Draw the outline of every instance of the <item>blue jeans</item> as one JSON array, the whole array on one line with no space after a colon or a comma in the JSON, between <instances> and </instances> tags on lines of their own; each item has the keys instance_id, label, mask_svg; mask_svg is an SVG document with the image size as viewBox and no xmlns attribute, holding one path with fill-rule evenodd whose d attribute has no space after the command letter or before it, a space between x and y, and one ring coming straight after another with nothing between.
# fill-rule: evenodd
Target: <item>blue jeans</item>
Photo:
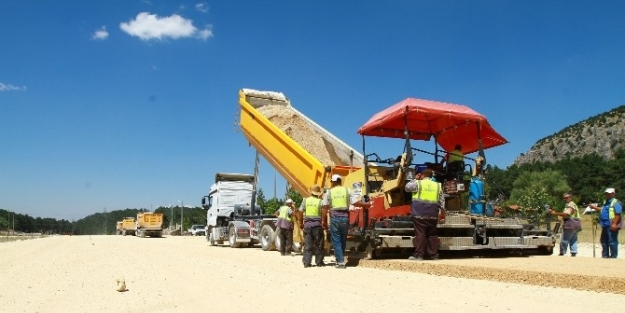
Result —
<instances>
[{"instance_id":1,"label":"blue jeans","mask_svg":"<svg viewBox=\"0 0 625 313\"><path fill-rule=\"evenodd\" d=\"M578 239L577 232L578 231L569 229L564 229L562 235L560 245L560 254L566 254L568 246L570 245L570 251L572 255L577 254L578 250L578 246L577 243Z\"/></svg>"},{"instance_id":2,"label":"blue jeans","mask_svg":"<svg viewBox=\"0 0 625 313\"><path fill-rule=\"evenodd\" d=\"M348 228L348 217L332 217L330 225L330 233L333 246L334 253L337 264L345 265L344 258L344 251L346 247L347 236Z\"/></svg>"},{"instance_id":3,"label":"blue jeans","mask_svg":"<svg viewBox=\"0 0 625 313\"><path fill-rule=\"evenodd\" d=\"M601 235L600 240L602 247L602 258L617 258L618 254L618 236L619 230L613 231L608 227L602 227Z\"/></svg>"}]
</instances>

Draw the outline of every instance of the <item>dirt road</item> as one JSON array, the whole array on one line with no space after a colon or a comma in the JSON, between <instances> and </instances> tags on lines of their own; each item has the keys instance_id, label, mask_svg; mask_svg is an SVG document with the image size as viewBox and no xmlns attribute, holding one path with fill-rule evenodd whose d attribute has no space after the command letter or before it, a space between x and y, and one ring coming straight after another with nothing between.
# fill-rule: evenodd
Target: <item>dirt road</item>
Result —
<instances>
[{"instance_id":1,"label":"dirt road","mask_svg":"<svg viewBox=\"0 0 625 313\"><path fill-rule=\"evenodd\" d=\"M46 238L0 244L0 261L2 268L0 279L0 312L189 312L197 310L215 312L223 310L230 312L284 312L288 310L326 312L397 312L418 309L433 311L527 312L564 310L558 299L568 298L576 304L565 309L569 312L591 312L603 307L620 307L625 301L625 260L613 260L551 256L520 258L478 259L459 259L419 262L399 260L358 260L358 266L340 270L329 267L303 269L300 256L281 257L277 252L264 252L257 248L233 249L225 247L209 247L202 237L139 238L128 236L57 236ZM116 278L124 278L129 289L125 292L116 292ZM570 284L577 289L554 287Z\"/></svg>"}]
</instances>

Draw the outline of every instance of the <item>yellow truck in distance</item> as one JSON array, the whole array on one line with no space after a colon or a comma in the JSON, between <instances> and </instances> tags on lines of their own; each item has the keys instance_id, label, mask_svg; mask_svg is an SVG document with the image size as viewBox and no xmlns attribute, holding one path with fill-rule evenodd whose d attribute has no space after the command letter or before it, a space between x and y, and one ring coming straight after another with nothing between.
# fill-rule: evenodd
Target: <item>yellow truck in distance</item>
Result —
<instances>
[{"instance_id":1,"label":"yellow truck in distance","mask_svg":"<svg viewBox=\"0 0 625 313\"><path fill-rule=\"evenodd\" d=\"M141 212L137 214L136 225L136 235L141 238L145 238L146 236L155 237L162 237L163 229L163 213L145 212Z\"/></svg>"},{"instance_id":2,"label":"yellow truck in distance","mask_svg":"<svg viewBox=\"0 0 625 313\"><path fill-rule=\"evenodd\" d=\"M136 222L134 217L125 217L122 221L118 221L116 227L116 234L125 236L128 235L136 235Z\"/></svg>"}]
</instances>

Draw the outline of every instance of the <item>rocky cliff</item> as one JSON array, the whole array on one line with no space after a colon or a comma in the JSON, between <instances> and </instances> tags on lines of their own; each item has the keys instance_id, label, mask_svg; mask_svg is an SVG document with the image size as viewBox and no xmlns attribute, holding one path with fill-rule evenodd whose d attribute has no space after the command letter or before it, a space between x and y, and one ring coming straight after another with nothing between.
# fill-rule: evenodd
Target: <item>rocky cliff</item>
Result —
<instances>
[{"instance_id":1,"label":"rocky cliff","mask_svg":"<svg viewBox=\"0 0 625 313\"><path fill-rule=\"evenodd\" d=\"M522 153L513 163L517 165L534 162L553 162L564 159L595 153L609 160L614 158L614 153L620 149L625 148L625 105L624 105L603 113L592 117L565 128L554 134L538 140L527 153Z\"/></svg>"}]
</instances>

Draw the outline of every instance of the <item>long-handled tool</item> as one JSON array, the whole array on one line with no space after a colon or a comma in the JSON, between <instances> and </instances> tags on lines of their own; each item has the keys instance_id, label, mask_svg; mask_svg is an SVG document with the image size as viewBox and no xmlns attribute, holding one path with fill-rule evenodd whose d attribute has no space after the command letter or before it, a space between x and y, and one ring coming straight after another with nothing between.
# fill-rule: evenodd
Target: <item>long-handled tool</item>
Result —
<instances>
[{"instance_id":1,"label":"long-handled tool","mask_svg":"<svg viewBox=\"0 0 625 313\"><path fill-rule=\"evenodd\" d=\"M597 226L596 220L595 222L594 217L593 215L592 228L592 234L593 240L592 238L593 250L593 258L595 257L595 253L596 247L595 242L596 238Z\"/></svg>"}]
</instances>

